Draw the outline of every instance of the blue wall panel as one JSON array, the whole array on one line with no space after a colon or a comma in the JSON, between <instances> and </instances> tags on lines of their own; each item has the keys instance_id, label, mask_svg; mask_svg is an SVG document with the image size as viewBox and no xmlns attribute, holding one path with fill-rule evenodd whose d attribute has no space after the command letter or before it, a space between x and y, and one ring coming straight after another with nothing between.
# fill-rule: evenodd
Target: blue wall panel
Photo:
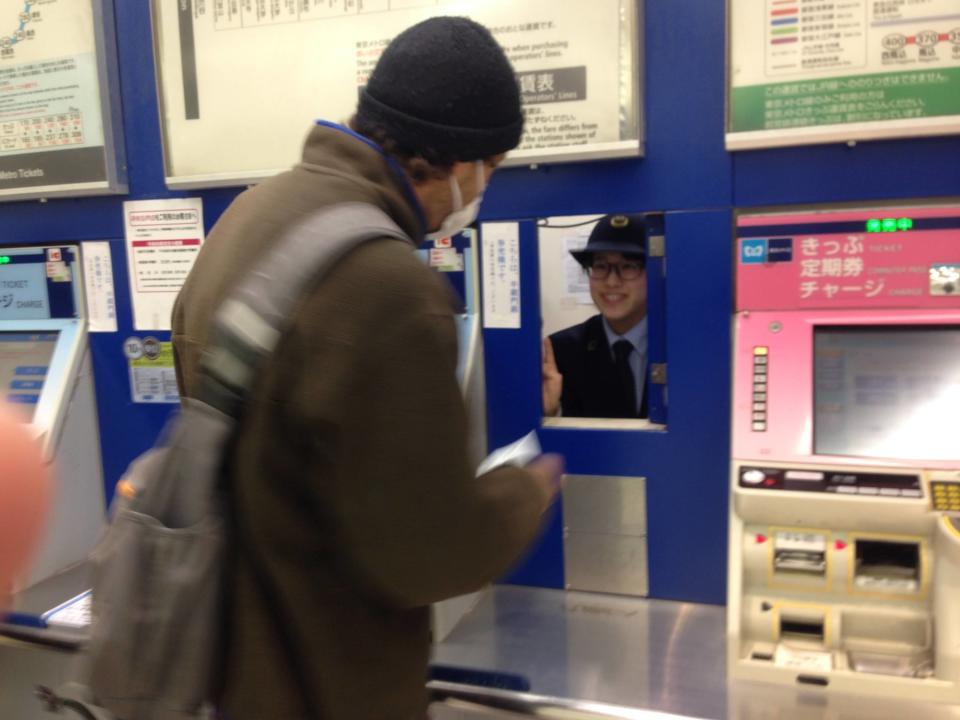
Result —
<instances>
[{"instance_id":1,"label":"blue wall panel","mask_svg":"<svg viewBox=\"0 0 960 720\"><path fill-rule=\"evenodd\" d=\"M533 221L520 222L519 258L522 271L520 289L521 326L520 330L506 329L484 329L485 366L488 401L488 441L491 448L499 447L515 440L540 425L541 412L540 376L541 372L539 351L540 325L539 269L537 254L537 228ZM505 580L514 583L556 588L563 588L562 541L561 515L558 508L550 517L543 535ZM481 278L483 271L483 259L481 254ZM481 235L481 249L485 239Z\"/></svg>"},{"instance_id":2,"label":"blue wall panel","mask_svg":"<svg viewBox=\"0 0 960 720\"><path fill-rule=\"evenodd\" d=\"M734 156L735 204L741 207L765 205L848 202L932 198L960 195L960 138L952 137L858 143L851 147L845 144L739 152Z\"/></svg>"},{"instance_id":3,"label":"blue wall panel","mask_svg":"<svg viewBox=\"0 0 960 720\"><path fill-rule=\"evenodd\" d=\"M730 318L732 311L732 256L728 246L732 217L730 210L668 213L665 224L667 243L667 293L669 421L667 431L644 431L544 428L539 432L544 450L564 454L568 473L639 476L647 478L647 497L650 592L655 597L722 603L725 593L730 397ZM540 423L539 365L529 359L539 360L539 316L531 308L522 310L522 330L486 331L490 437L493 447L514 439ZM540 544L506 580L518 584L563 587L562 519L554 515ZM521 248L521 284L524 303L539 304L534 290L539 272L531 238Z\"/></svg>"}]
</instances>

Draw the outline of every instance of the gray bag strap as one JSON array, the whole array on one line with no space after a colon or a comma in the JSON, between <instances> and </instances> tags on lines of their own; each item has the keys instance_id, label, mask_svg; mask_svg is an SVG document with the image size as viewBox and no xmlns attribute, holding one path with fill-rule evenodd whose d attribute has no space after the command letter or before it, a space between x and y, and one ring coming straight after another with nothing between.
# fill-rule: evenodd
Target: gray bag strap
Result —
<instances>
[{"instance_id":1,"label":"gray bag strap","mask_svg":"<svg viewBox=\"0 0 960 720\"><path fill-rule=\"evenodd\" d=\"M380 209L367 203L351 202L329 207L312 214L292 228L270 252L262 264L252 270L230 294L216 312L209 348L201 362L201 375L198 399L236 419L259 368L277 344L308 284L322 275L353 248L368 240L390 238L412 243L411 239Z\"/></svg>"},{"instance_id":2,"label":"gray bag strap","mask_svg":"<svg viewBox=\"0 0 960 720\"><path fill-rule=\"evenodd\" d=\"M253 270L247 272L215 312L208 346L200 363L197 396L185 400L167 445L176 451L137 462L163 462L165 475L192 478L188 481L153 483L137 489L137 506L172 527L185 527L204 517L219 500L214 488L197 479L219 477L217 469L258 371L274 349L310 283L318 280L343 256L365 241L386 237L413 243L383 211L364 202L337 204L308 215L280 238ZM146 478L151 474L143 472L134 474Z\"/></svg>"}]
</instances>

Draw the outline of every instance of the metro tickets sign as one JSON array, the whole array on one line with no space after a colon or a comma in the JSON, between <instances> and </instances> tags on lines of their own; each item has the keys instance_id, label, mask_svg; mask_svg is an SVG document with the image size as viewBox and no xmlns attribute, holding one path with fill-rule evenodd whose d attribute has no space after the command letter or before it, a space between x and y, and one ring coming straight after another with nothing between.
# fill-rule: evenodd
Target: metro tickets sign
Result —
<instances>
[{"instance_id":1,"label":"metro tickets sign","mask_svg":"<svg viewBox=\"0 0 960 720\"><path fill-rule=\"evenodd\" d=\"M960 304L960 208L927 208L891 211L847 211L798 214L740 216L737 225L737 310L813 308L856 308L871 307L936 308ZM909 223L897 221L892 231L880 232L869 229L877 217L909 218Z\"/></svg>"}]
</instances>

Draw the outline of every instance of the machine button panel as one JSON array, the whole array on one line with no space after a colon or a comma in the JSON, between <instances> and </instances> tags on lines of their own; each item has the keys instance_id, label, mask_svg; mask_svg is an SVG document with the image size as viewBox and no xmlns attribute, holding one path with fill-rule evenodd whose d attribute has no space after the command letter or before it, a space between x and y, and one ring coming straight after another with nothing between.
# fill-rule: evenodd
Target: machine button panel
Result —
<instances>
[{"instance_id":1,"label":"machine button panel","mask_svg":"<svg viewBox=\"0 0 960 720\"><path fill-rule=\"evenodd\" d=\"M920 499L924 497L920 476L915 474L893 474L843 471L813 470L802 468L770 468L759 466L742 466L739 471L739 483L741 487L758 489L829 493L875 499ZM942 501L944 508L960 512L960 482L945 483L933 482L931 488L937 485L951 485L953 489L945 487L933 491L935 502Z\"/></svg>"},{"instance_id":2,"label":"machine button panel","mask_svg":"<svg viewBox=\"0 0 960 720\"><path fill-rule=\"evenodd\" d=\"M753 400L752 423L751 427L753 432L765 432L767 428L766 405L766 398L768 378L769 358L769 348L764 346L758 346L753 348Z\"/></svg>"},{"instance_id":3,"label":"machine button panel","mask_svg":"<svg viewBox=\"0 0 960 720\"><path fill-rule=\"evenodd\" d=\"M937 511L948 512L960 512L960 482L933 480L930 484L933 505L933 509Z\"/></svg>"}]
</instances>

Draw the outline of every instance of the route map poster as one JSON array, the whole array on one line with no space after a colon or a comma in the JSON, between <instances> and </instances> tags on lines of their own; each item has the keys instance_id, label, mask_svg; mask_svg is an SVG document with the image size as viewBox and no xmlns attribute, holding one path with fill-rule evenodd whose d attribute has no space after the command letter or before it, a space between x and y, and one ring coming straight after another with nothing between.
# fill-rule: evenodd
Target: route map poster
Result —
<instances>
[{"instance_id":1,"label":"route map poster","mask_svg":"<svg viewBox=\"0 0 960 720\"><path fill-rule=\"evenodd\" d=\"M960 2L956 0L728 0L730 62L726 145L730 150L817 143L960 133Z\"/></svg>"},{"instance_id":2,"label":"route map poster","mask_svg":"<svg viewBox=\"0 0 960 720\"><path fill-rule=\"evenodd\" d=\"M114 186L112 150L106 141L100 71L98 61L96 24L102 16L101 3L90 0L0 0L0 200L7 196L77 194L110 191Z\"/></svg>"},{"instance_id":3,"label":"route map poster","mask_svg":"<svg viewBox=\"0 0 960 720\"><path fill-rule=\"evenodd\" d=\"M521 149L511 154L510 162L531 162L639 155L640 144L637 0L598 0L589 4L590 22L584 22L584 1L578 0L309 0L154 0L154 28L168 184L176 188L236 184L265 178L298 162L304 137L316 119L345 123L354 110L359 93L388 42L403 29L434 15L467 15L486 25L504 48L515 67L528 121Z\"/></svg>"}]
</instances>

